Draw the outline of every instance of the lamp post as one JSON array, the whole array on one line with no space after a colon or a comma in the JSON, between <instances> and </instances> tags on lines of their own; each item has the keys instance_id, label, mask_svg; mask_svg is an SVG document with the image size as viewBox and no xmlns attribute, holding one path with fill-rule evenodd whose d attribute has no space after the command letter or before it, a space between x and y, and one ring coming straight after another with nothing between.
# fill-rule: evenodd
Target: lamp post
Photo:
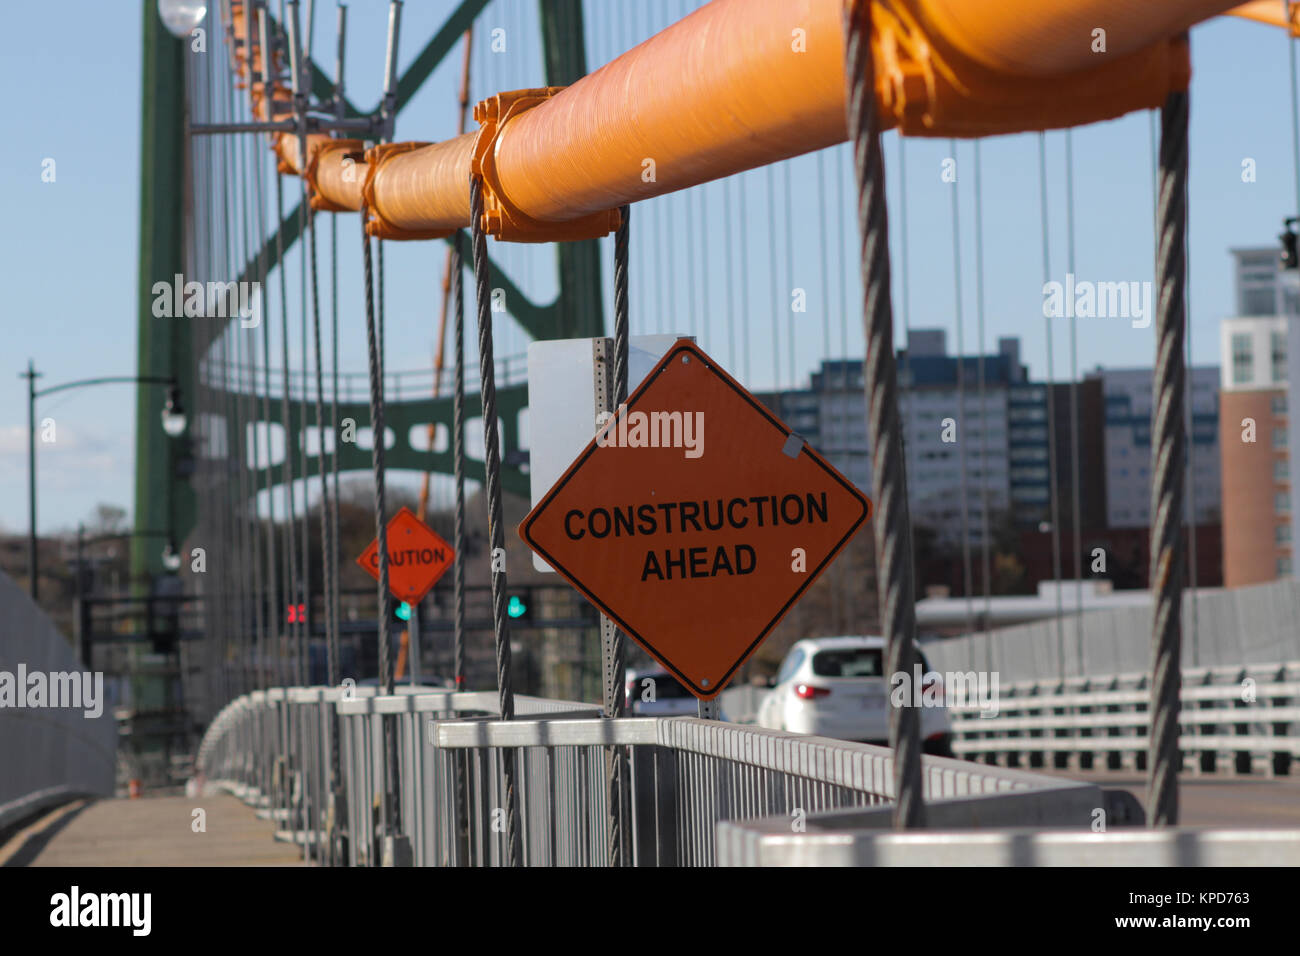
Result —
<instances>
[{"instance_id":1,"label":"lamp post","mask_svg":"<svg viewBox=\"0 0 1300 956\"><path fill-rule=\"evenodd\" d=\"M41 389L36 389L36 379L42 376L35 370L33 361L29 360L28 369L19 375L29 380L29 533L28 537L29 591L34 602L39 601L39 574L37 553L36 454L36 399L62 391L103 384L152 384L168 387L166 401L161 414L162 427L170 437L178 437L185 431L187 421L181 400L180 392L175 378L152 376L111 376L79 380Z\"/></svg>"}]
</instances>

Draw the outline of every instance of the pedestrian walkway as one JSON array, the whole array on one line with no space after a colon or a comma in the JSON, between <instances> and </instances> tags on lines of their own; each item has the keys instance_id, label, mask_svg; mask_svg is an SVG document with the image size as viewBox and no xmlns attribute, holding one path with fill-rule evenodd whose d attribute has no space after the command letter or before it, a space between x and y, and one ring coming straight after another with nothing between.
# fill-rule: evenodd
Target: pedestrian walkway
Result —
<instances>
[{"instance_id":1,"label":"pedestrian walkway","mask_svg":"<svg viewBox=\"0 0 1300 956\"><path fill-rule=\"evenodd\" d=\"M204 797L169 796L77 802L60 808L29 824L0 846L0 866L301 866L300 851L296 846L274 840L274 823L258 818L254 810L227 794L216 794ZM196 832L197 809L203 810L204 831Z\"/></svg>"}]
</instances>

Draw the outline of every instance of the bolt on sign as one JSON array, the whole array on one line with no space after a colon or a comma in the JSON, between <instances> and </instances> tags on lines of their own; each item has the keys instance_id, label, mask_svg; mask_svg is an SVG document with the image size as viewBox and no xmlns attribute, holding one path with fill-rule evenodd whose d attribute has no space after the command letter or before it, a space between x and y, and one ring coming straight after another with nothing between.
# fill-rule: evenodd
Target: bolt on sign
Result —
<instances>
[{"instance_id":1,"label":"bolt on sign","mask_svg":"<svg viewBox=\"0 0 1300 956\"><path fill-rule=\"evenodd\" d=\"M431 588L452 565L455 553L452 547L440 536L425 524L407 507L402 507L387 524L387 535L389 590L397 599L414 605L419 603ZM378 555L378 541L376 538L356 560L377 582L379 578Z\"/></svg>"},{"instance_id":2,"label":"bolt on sign","mask_svg":"<svg viewBox=\"0 0 1300 956\"><path fill-rule=\"evenodd\" d=\"M713 699L871 514L871 501L692 342L684 338L672 347L611 419L596 423L600 431L519 526L522 539L700 699Z\"/></svg>"}]
</instances>

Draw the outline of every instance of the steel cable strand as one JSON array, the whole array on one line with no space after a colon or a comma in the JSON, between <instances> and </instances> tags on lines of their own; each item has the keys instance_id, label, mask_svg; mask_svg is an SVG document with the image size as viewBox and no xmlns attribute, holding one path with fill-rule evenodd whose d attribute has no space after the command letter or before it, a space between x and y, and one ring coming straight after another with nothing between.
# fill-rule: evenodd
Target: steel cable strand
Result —
<instances>
[{"instance_id":1,"label":"steel cable strand","mask_svg":"<svg viewBox=\"0 0 1300 956\"><path fill-rule=\"evenodd\" d=\"M335 686L339 681L338 666L339 649L336 625L332 613L332 585L330 573L331 562L336 559L329 520L330 498L326 459L324 405L324 384L315 223L315 213L308 204L307 212L310 271L310 291L312 303L316 384L315 407L318 442L317 461L321 492L320 519L322 546L323 609L326 627L326 685Z\"/></svg>"},{"instance_id":2,"label":"steel cable strand","mask_svg":"<svg viewBox=\"0 0 1300 956\"><path fill-rule=\"evenodd\" d=\"M488 507L490 557L492 561L491 583L500 710L501 720L513 720L514 702L511 673L511 655L507 601L507 576L503 565L495 556L504 556L504 533L492 331L490 304L490 279L486 248L486 236L482 229L483 207L482 183L478 177L471 175L472 256L476 287L482 409L485 437L486 488ZM506 860L509 867L520 865L522 856L518 828L514 749L501 750L507 830Z\"/></svg>"},{"instance_id":3,"label":"steel cable strand","mask_svg":"<svg viewBox=\"0 0 1300 956\"><path fill-rule=\"evenodd\" d=\"M369 377L369 406L372 435L372 463L375 488L375 513L378 571L378 684L385 696L393 694L393 676L389 648L388 622L391 615L391 599L389 591L389 567L387 545L384 454L385 448L384 411L378 352L378 344L373 294L374 290L372 256L370 239L366 232L367 208L363 202L360 212L363 243L364 289ZM383 787L381 814L384 837L393 836L396 763L394 759L395 742L391 720L381 718L383 731Z\"/></svg>"},{"instance_id":4,"label":"steel cable strand","mask_svg":"<svg viewBox=\"0 0 1300 956\"><path fill-rule=\"evenodd\" d=\"M853 0L846 9L847 124L854 155L857 186L866 345L865 382L872 453L875 502L874 531L879 562L879 585L882 627L886 638L886 673L911 675L916 661L911 537L898 408L897 370L894 362L887 218L883 161L876 112L874 69L871 59L869 5L863 0ZM898 828L918 828L924 825L919 710L906 698L902 706L891 707L889 725L895 788L894 824Z\"/></svg>"},{"instance_id":5,"label":"steel cable strand","mask_svg":"<svg viewBox=\"0 0 1300 956\"><path fill-rule=\"evenodd\" d=\"M628 396L629 314L629 265L630 205L620 209L621 217L615 240L614 297L615 334L614 342L613 410L615 415ZM626 757L623 748L615 746L610 751L609 792L608 796L609 862L614 868L631 862L624 859L624 832ZM617 626L611 626L610 680L611 684L609 717L615 719L626 716L626 703L625 689L627 640Z\"/></svg>"},{"instance_id":6,"label":"steel cable strand","mask_svg":"<svg viewBox=\"0 0 1300 956\"><path fill-rule=\"evenodd\" d=\"M1184 556L1178 540L1184 499L1186 439L1184 431L1185 373L1186 194L1188 161L1188 93L1170 93L1161 111L1157 267L1158 290L1153 435L1153 486L1150 578L1155 600L1152 637L1151 729L1149 734L1147 815L1150 826L1173 826L1178 820L1179 729L1182 577Z\"/></svg>"},{"instance_id":7,"label":"steel cable strand","mask_svg":"<svg viewBox=\"0 0 1300 956\"><path fill-rule=\"evenodd\" d=\"M453 412L453 442L455 498L454 513L454 565L453 569L454 607L453 663L454 690L466 690L465 629L466 621L465 572L466 549L465 498L465 385L463 273L463 235L459 230L454 236L452 249L451 286L455 349ZM459 758L453 764L456 792L455 846L456 862L463 866L468 864L468 816L465 766Z\"/></svg>"},{"instance_id":8,"label":"steel cable strand","mask_svg":"<svg viewBox=\"0 0 1300 956\"><path fill-rule=\"evenodd\" d=\"M298 594L296 546L296 529L294 481L294 456L287 440L281 471L282 483L285 489L286 514L285 525L285 593L287 607L296 607ZM288 305L282 228L276 232L277 267L279 274L281 317L281 358L284 379L281 397L281 420L287 436L290 432L291 422L289 396ZM277 171L276 176L277 217L284 222L283 193L283 174ZM288 662L282 657L281 673L284 686L291 686L295 677L289 673ZM294 628L286 627L287 646L292 648L299 625L294 615Z\"/></svg>"}]
</instances>

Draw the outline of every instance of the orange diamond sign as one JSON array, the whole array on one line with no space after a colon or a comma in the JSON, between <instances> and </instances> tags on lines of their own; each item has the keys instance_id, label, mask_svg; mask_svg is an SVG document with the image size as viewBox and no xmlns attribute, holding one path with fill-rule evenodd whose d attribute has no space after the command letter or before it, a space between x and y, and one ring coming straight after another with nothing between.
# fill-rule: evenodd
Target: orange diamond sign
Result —
<instances>
[{"instance_id":1,"label":"orange diamond sign","mask_svg":"<svg viewBox=\"0 0 1300 956\"><path fill-rule=\"evenodd\" d=\"M872 505L862 493L688 339L679 340L519 526L522 539L700 699L714 698L867 519Z\"/></svg>"},{"instance_id":2,"label":"orange diamond sign","mask_svg":"<svg viewBox=\"0 0 1300 956\"><path fill-rule=\"evenodd\" d=\"M387 539L389 579L389 591L399 600L414 604L420 601L453 563L454 551L445 540L421 521L409 508L402 507L387 524ZM378 542L376 538L357 559L358 563L378 581Z\"/></svg>"}]
</instances>

